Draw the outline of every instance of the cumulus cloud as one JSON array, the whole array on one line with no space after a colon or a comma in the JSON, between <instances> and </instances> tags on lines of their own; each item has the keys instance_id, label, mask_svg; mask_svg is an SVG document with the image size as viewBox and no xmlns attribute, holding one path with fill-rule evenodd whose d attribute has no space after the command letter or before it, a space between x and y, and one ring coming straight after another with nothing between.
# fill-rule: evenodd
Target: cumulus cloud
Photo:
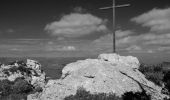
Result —
<instances>
[{"instance_id":1,"label":"cumulus cloud","mask_svg":"<svg viewBox=\"0 0 170 100\"><path fill-rule=\"evenodd\" d=\"M89 34L97 32L106 31L107 29L106 25L104 24L106 24L106 20L100 18L92 15L93 14L85 14L75 13L71 13L71 14L63 16L59 21L56 21L46 25L45 30L48 31L49 34L53 36L66 37L72 38L79 37Z\"/></svg>"},{"instance_id":2,"label":"cumulus cloud","mask_svg":"<svg viewBox=\"0 0 170 100\"><path fill-rule=\"evenodd\" d=\"M151 30L147 32L142 34L137 33L130 30L117 30L116 33L116 46L118 51L123 51L131 53L149 53L162 52L166 52L169 50L170 44L170 8L165 8L167 9L154 9L136 17L132 18L131 21L135 22L142 25L143 27L147 27ZM98 48L105 48L110 49L111 52L112 50L112 34L107 34L109 35L105 35L94 41L95 44L98 45ZM103 50L107 50L105 49L100 49ZM157 34L160 33L162 34Z\"/></svg>"},{"instance_id":3,"label":"cumulus cloud","mask_svg":"<svg viewBox=\"0 0 170 100\"><path fill-rule=\"evenodd\" d=\"M158 32L165 32L169 31L170 33L170 8L165 8L167 9L154 9L150 11L138 16L131 19L131 21L133 21L137 23L142 24L142 26L147 27L149 27L151 31Z\"/></svg>"}]
</instances>

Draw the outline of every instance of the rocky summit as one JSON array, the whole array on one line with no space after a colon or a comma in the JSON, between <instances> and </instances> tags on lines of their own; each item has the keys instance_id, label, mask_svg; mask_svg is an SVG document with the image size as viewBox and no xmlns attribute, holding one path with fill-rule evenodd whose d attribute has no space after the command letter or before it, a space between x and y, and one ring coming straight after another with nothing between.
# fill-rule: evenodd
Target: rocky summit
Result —
<instances>
[{"instance_id":1,"label":"rocky summit","mask_svg":"<svg viewBox=\"0 0 170 100\"><path fill-rule=\"evenodd\" d=\"M62 76L60 79L56 80L49 80L42 92L43 93L32 94L28 96L28 100L62 100L66 97L71 95L75 95L77 90L80 88L84 88L85 90L90 92L92 94L105 93L110 94L114 94L121 97L124 93L129 92L143 92L147 94L148 95L150 95L152 100L162 100L166 96L165 95L161 93L162 88L147 80L143 74L138 70L139 66L140 65L138 60L136 57L128 56L121 56L117 54L100 54L98 58L99 59L92 59L80 60L76 62L68 64L63 68L62 72Z\"/></svg>"}]
</instances>

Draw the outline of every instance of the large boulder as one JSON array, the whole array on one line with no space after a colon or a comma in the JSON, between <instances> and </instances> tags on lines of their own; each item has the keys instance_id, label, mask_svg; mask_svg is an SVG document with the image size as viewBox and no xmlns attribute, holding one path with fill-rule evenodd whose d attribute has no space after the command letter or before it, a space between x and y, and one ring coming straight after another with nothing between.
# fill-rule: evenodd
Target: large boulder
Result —
<instances>
[{"instance_id":1,"label":"large boulder","mask_svg":"<svg viewBox=\"0 0 170 100\"><path fill-rule=\"evenodd\" d=\"M0 69L0 81L7 80L11 82L15 82L15 80L20 78L21 80L21 78L26 81L35 88L44 87L45 83L45 77L46 79L45 74L41 69L41 64L34 60L27 59L27 61L26 62L22 61L15 61L7 65L1 64Z\"/></svg>"},{"instance_id":2,"label":"large boulder","mask_svg":"<svg viewBox=\"0 0 170 100\"><path fill-rule=\"evenodd\" d=\"M106 93L110 94L111 93L121 97L124 93L131 92L144 92L149 95L151 95L152 100L161 100L166 96L161 93L162 88L157 86L153 83L147 80L143 74L138 70L140 64L139 63L138 59L135 57L130 56L124 57L126 56L120 56L116 54L102 54L100 55L99 55L98 59L92 59L80 60L76 62L66 65L62 71L62 76L60 79L56 80L49 80L49 81L43 90L43 92L39 94L33 94L28 96L28 100L62 100L67 96L71 95L75 95L77 90L81 87L93 94L100 93Z\"/></svg>"}]
</instances>

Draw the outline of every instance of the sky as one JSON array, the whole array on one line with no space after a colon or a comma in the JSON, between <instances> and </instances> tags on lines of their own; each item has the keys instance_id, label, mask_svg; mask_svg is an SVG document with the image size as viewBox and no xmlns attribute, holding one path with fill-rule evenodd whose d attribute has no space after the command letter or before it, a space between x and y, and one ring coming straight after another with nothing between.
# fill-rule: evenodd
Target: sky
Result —
<instances>
[{"instance_id":1,"label":"sky","mask_svg":"<svg viewBox=\"0 0 170 100\"><path fill-rule=\"evenodd\" d=\"M113 24L112 15L112 9L102 10L98 8L110 6L112 5L112 0L1 0L0 3L0 56L11 57L89 57L96 56L101 53L112 53L112 22ZM116 16L115 14L116 22L116 50L118 54L123 55L132 55L137 57L143 62L147 62L170 61L170 0L116 0L116 5L126 4L130 4L130 7L116 8Z\"/></svg>"}]
</instances>

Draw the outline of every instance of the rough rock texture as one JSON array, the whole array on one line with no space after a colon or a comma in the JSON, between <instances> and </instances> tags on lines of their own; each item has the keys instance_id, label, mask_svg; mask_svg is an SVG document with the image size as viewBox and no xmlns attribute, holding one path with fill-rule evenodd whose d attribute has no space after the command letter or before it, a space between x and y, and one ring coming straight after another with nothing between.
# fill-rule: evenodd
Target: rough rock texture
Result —
<instances>
[{"instance_id":1,"label":"rough rock texture","mask_svg":"<svg viewBox=\"0 0 170 100\"><path fill-rule=\"evenodd\" d=\"M24 78L24 80L25 80L36 88L39 87L43 87L45 84L45 73L41 71L41 66L38 62L33 60L27 59L27 62L26 63L22 61L16 61L8 65L6 65L2 64L0 67L0 80L4 80L6 79L10 81L14 81L18 78Z\"/></svg>"},{"instance_id":2,"label":"rough rock texture","mask_svg":"<svg viewBox=\"0 0 170 100\"><path fill-rule=\"evenodd\" d=\"M165 95L161 94L161 87L156 86L155 84L147 80L144 75L140 72L138 70L139 66L139 62L137 58L130 56L124 57L126 56L120 56L116 54L102 54L100 55L99 55L98 59L90 59L82 60L66 65L62 71L62 75L61 79L57 80L50 80L47 84L43 90L44 91L40 94L33 94L28 96L28 100L62 100L67 96L76 94L76 92L79 87L83 87L84 88L91 93L112 93L118 95L116 96L120 96L127 92L133 91L134 92L145 92L152 97L152 100L161 100L163 99Z\"/></svg>"}]
</instances>

